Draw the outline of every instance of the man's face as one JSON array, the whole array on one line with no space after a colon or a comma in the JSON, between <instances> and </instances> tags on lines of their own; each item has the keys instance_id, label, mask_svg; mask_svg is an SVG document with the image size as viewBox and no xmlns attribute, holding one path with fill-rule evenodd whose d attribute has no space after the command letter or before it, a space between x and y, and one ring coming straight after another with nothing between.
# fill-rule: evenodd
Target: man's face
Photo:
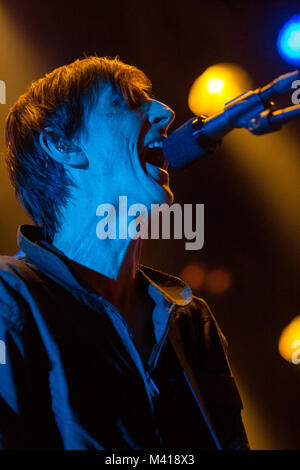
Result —
<instances>
[{"instance_id":1,"label":"man's face","mask_svg":"<svg viewBox=\"0 0 300 470\"><path fill-rule=\"evenodd\" d=\"M165 105L153 99L143 100L138 107L131 109L122 93L117 90L109 83L105 83L102 87L97 100L85 119L85 126L79 138L81 147L89 161L89 174L88 183L96 189L98 201L90 201L97 204L110 203L117 205L119 196L127 196L128 204L141 203L150 209L151 204L173 203L173 196L169 186L169 176L167 170L167 164L163 157L161 148L148 149L149 144L163 140L166 135L167 130L174 117L173 111Z\"/></svg>"}]
</instances>

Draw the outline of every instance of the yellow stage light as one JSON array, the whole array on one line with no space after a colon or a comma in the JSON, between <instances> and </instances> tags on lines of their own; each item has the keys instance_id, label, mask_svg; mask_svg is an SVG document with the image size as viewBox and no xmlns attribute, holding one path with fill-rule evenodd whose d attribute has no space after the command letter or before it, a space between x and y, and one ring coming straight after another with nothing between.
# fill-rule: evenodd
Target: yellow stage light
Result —
<instances>
[{"instance_id":1,"label":"yellow stage light","mask_svg":"<svg viewBox=\"0 0 300 470\"><path fill-rule=\"evenodd\" d=\"M208 80L207 85L207 89L209 93L214 94L221 94L224 88L224 80L223 80L219 78L212 78Z\"/></svg>"},{"instance_id":2,"label":"yellow stage light","mask_svg":"<svg viewBox=\"0 0 300 470\"><path fill-rule=\"evenodd\" d=\"M203 114L210 115L222 109L225 103L238 96L252 87L251 79L247 72L241 67L235 64L229 63L222 63L211 66L204 71L204 73L197 78L191 88L188 99L188 104L193 114L198 115Z\"/></svg>"},{"instance_id":3,"label":"yellow stage light","mask_svg":"<svg viewBox=\"0 0 300 470\"><path fill-rule=\"evenodd\" d=\"M300 363L300 316L298 316L293 319L291 323L286 326L283 330L279 339L278 348L280 353L283 358L292 363L296 365Z\"/></svg>"}]
</instances>

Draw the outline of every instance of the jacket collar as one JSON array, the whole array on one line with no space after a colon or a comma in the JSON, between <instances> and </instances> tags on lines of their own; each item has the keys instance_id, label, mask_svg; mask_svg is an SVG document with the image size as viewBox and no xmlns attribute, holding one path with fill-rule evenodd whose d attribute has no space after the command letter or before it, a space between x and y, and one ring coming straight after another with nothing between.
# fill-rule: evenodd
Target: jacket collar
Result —
<instances>
[{"instance_id":1,"label":"jacket collar","mask_svg":"<svg viewBox=\"0 0 300 470\"><path fill-rule=\"evenodd\" d=\"M71 265L71 260L65 256L65 254L48 242L43 239L41 227L32 225L19 225L17 235L19 248L23 251L27 259L31 262L42 272L58 279L76 289L91 291L88 287L83 285L82 281L77 277ZM180 306L184 306L190 303L192 299L192 292L189 286L183 281L177 277L169 275L148 267L140 265L140 272L149 284L151 289L150 295L155 297L155 292L169 303Z\"/></svg>"}]
</instances>

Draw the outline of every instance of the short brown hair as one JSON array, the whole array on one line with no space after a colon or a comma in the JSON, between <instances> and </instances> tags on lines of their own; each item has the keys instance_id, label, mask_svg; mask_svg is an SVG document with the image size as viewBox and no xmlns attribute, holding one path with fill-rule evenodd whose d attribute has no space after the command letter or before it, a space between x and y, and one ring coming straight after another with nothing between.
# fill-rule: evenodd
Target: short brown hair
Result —
<instances>
[{"instance_id":1,"label":"short brown hair","mask_svg":"<svg viewBox=\"0 0 300 470\"><path fill-rule=\"evenodd\" d=\"M39 144L40 131L46 127L51 127L56 135L71 138L82 128L85 109L93 105L96 93L104 82L110 81L113 86L118 86L123 93L129 105L133 107L138 105L142 97L147 98L151 90L151 83L144 73L136 67L124 63L117 57L113 58L92 56L82 59L77 59L73 63L58 68L47 74L42 78L32 83L27 92L20 96L16 103L10 110L6 120L6 160L10 179L16 195L34 222L42 227L45 238L52 239L55 233L61 226L62 210L66 205L69 198L72 197L71 190L73 183L64 165L49 157Z\"/></svg>"}]
</instances>

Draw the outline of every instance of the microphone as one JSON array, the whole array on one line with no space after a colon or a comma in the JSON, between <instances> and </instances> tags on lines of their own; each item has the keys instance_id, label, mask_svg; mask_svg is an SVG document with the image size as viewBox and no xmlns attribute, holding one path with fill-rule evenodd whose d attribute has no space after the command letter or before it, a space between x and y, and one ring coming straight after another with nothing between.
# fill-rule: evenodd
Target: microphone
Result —
<instances>
[{"instance_id":1,"label":"microphone","mask_svg":"<svg viewBox=\"0 0 300 470\"><path fill-rule=\"evenodd\" d=\"M201 116L193 117L167 137L164 141L162 150L165 158L171 166L177 169L186 167L205 154L212 153L218 146L221 142L222 137L235 128L245 128L254 134L258 135L279 129L285 118L288 120L293 118L299 111L292 111L289 107L285 110L280 110L272 113L269 108L266 112L266 108L274 107L274 103L270 100L289 89L293 81L300 77L300 73L297 69L296 71L282 75L263 87L255 90L246 92L229 102L225 104L223 110L209 117L205 116Z\"/></svg>"}]
</instances>

